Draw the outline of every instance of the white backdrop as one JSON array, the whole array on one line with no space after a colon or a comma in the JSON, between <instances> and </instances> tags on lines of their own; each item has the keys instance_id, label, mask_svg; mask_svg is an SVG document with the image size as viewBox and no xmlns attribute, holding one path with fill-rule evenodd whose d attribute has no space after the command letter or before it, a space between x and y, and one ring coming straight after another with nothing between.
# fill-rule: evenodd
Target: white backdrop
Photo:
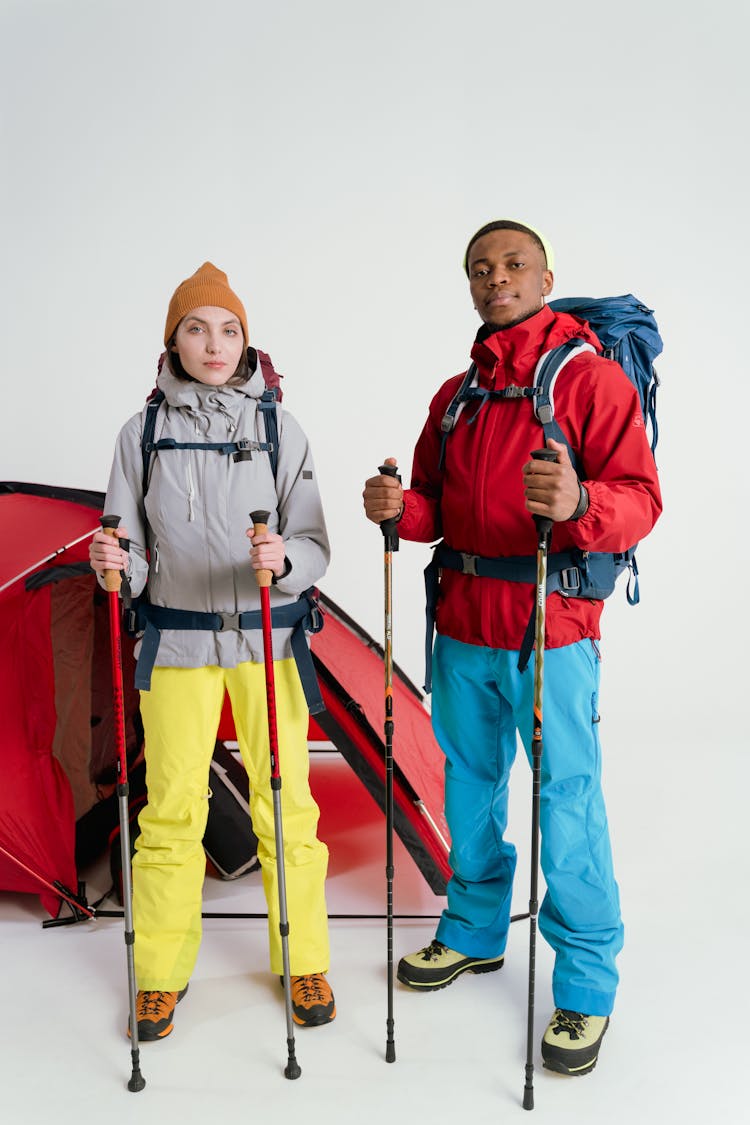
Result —
<instances>
[{"instance_id":1,"label":"white backdrop","mask_svg":"<svg viewBox=\"0 0 750 1125\"><path fill-rule=\"evenodd\" d=\"M747 364L740 342L745 308L747 148L747 10L734 0L573 4L411 0L373 5L344 0L259 3L252 0L0 0L2 102L2 389L0 478L104 489L116 432L152 387L168 298L177 284L207 258L225 270L246 305L252 337L286 374L284 403L300 420L313 441L334 550L324 590L377 638L382 635L382 538L361 513L361 485L386 455L395 454L406 475L430 397L441 381L465 367L476 324L460 262L468 236L489 218L515 215L543 228L556 249L555 296L634 293L655 309L665 343L659 400L664 516L640 552L642 604L631 610L619 590L605 613L603 735L611 748L611 815L622 836L643 832L693 870L690 886L704 915L725 907L718 890L746 880L746 845L738 823L748 744L744 707L747 478L744 452ZM428 550L406 543L396 560L395 647L397 661L422 683L422 570Z\"/></svg>"},{"instance_id":2,"label":"white backdrop","mask_svg":"<svg viewBox=\"0 0 750 1125\"><path fill-rule=\"evenodd\" d=\"M717 755L743 739L741 666L746 629L744 408L747 364L739 345L748 239L744 210L747 91L742 43L749 20L732 1L705 6L636 1L617 14L586 0L569 13L547 0L528 8L468 0L459 5L405 0L373 6L334 0L267 3L183 0L1 0L3 137L1 301L4 314L0 478L104 489L116 432L152 387L167 303L175 285L208 258L225 270L247 306L251 335L285 374L285 403L309 432L315 452L334 551L324 590L377 637L382 633L382 540L361 514L361 483L391 453L408 476L413 445L437 385L464 367L477 324L460 264L468 236L490 217L516 215L544 228L556 249L556 295L635 293L655 309L665 342L659 399L664 515L640 553L642 605L629 611L619 590L605 612L606 695L637 737L643 725L671 742L685 739ZM394 632L397 660L422 683L422 547L406 544L397 559Z\"/></svg>"}]
</instances>

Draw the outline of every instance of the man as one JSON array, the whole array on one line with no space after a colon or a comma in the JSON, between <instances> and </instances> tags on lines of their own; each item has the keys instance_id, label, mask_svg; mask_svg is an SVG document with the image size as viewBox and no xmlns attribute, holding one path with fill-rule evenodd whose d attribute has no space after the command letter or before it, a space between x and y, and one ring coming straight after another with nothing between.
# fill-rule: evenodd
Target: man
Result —
<instances>
[{"instance_id":1,"label":"man","mask_svg":"<svg viewBox=\"0 0 750 1125\"><path fill-rule=\"evenodd\" d=\"M530 453L544 442L530 396L493 396L506 387L531 388L536 365L543 353L577 336L598 347L588 325L569 315L553 313L544 303L553 286L551 247L536 230L513 220L499 220L483 227L471 238L464 262L474 305L483 321L470 354L478 372L474 397L457 412L447 437L442 424L464 376L453 377L436 393L414 454L411 488L403 491L397 479L383 474L367 480L363 494L366 516L375 523L397 516L400 537L428 543L442 536L451 556L493 560L536 553L535 514L553 520L552 550L623 551L651 531L661 509L659 485L636 391L618 365L585 349L560 371L554 390L555 417L575 454L580 481L564 443L548 440L556 461L531 460ZM445 807L453 844L446 906L431 944L399 961L398 980L422 992L445 987L466 971L489 972L502 968L509 921L516 850L506 839L508 783L519 731L530 760L534 657L518 660L534 609L535 584L473 573L441 562L433 667L433 727L445 757ZM541 1042L544 1065L567 1075L592 1071L614 1004L623 931L600 781L600 748L598 739L599 625L602 602L552 592L547 599L545 656L544 741L541 781L541 864L548 888L539 913L539 929L555 951L553 992L556 1009Z\"/></svg>"}]
</instances>

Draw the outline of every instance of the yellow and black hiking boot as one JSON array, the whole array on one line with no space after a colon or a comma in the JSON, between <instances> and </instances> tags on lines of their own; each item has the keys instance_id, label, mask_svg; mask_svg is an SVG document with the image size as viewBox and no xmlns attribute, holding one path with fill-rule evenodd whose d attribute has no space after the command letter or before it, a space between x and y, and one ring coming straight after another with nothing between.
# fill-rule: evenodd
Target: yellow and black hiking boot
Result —
<instances>
[{"instance_id":1,"label":"yellow and black hiking boot","mask_svg":"<svg viewBox=\"0 0 750 1125\"><path fill-rule=\"evenodd\" d=\"M591 1016L565 1009L556 1009L542 1040L541 1048L544 1067L557 1073L574 1076L588 1073L595 1067L602 1039L609 1024L609 1017Z\"/></svg>"},{"instance_id":2,"label":"yellow and black hiking boot","mask_svg":"<svg viewBox=\"0 0 750 1125\"><path fill-rule=\"evenodd\" d=\"M484 973L495 971L503 967L504 957L485 959L466 956L449 948L435 938L428 946L415 953L401 958L397 968L397 980L411 988L426 991L441 989L452 983L463 972Z\"/></svg>"},{"instance_id":3,"label":"yellow and black hiking boot","mask_svg":"<svg viewBox=\"0 0 750 1125\"><path fill-rule=\"evenodd\" d=\"M170 1034L173 1029L173 1016L176 1005L187 992L188 986L180 991L138 991L136 999L136 1013L139 1042L153 1041L164 1038ZM127 1031L130 1038L130 1020Z\"/></svg>"},{"instance_id":4,"label":"yellow and black hiking boot","mask_svg":"<svg viewBox=\"0 0 750 1125\"><path fill-rule=\"evenodd\" d=\"M336 1013L334 997L330 986L323 972L305 975L291 976L292 1018L297 1025L305 1027L315 1027L330 1023L335 1017Z\"/></svg>"}]
</instances>

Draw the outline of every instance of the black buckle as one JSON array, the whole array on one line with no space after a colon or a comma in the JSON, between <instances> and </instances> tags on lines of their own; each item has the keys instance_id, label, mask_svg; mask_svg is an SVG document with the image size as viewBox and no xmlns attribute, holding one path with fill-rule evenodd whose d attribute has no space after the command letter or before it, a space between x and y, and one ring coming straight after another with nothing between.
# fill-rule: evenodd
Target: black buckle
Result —
<instances>
[{"instance_id":1,"label":"black buckle","mask_svg":"<svg viewBox=\"0 0 750 1125\"><path fill-rule=\"evenodd\" d=\"M476 563L478 556L460 552L462 563L461 573L473 576L478 576L478 573L476 569Z\"/></svg>"}]
</instances>

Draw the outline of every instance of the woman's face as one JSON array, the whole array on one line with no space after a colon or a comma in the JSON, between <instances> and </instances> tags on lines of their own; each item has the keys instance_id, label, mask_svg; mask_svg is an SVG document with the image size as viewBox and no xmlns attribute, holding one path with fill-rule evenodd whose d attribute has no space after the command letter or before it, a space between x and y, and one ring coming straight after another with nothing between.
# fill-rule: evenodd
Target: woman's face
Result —
<instances>
[{"instance_id":1,"label":"woman's face","mask_svg":"<svg viewBox=\"0 0 750 1125\"><path fill-rule=\"evenodd\" d=\"M181 320L176 331L172 350L176 352L186 373L203 384L217 386L224 385L235 373L242 357L245 346L241 324L237 317L228 310L213 306L195 308Z\"/></svg>"}]
</instances>

